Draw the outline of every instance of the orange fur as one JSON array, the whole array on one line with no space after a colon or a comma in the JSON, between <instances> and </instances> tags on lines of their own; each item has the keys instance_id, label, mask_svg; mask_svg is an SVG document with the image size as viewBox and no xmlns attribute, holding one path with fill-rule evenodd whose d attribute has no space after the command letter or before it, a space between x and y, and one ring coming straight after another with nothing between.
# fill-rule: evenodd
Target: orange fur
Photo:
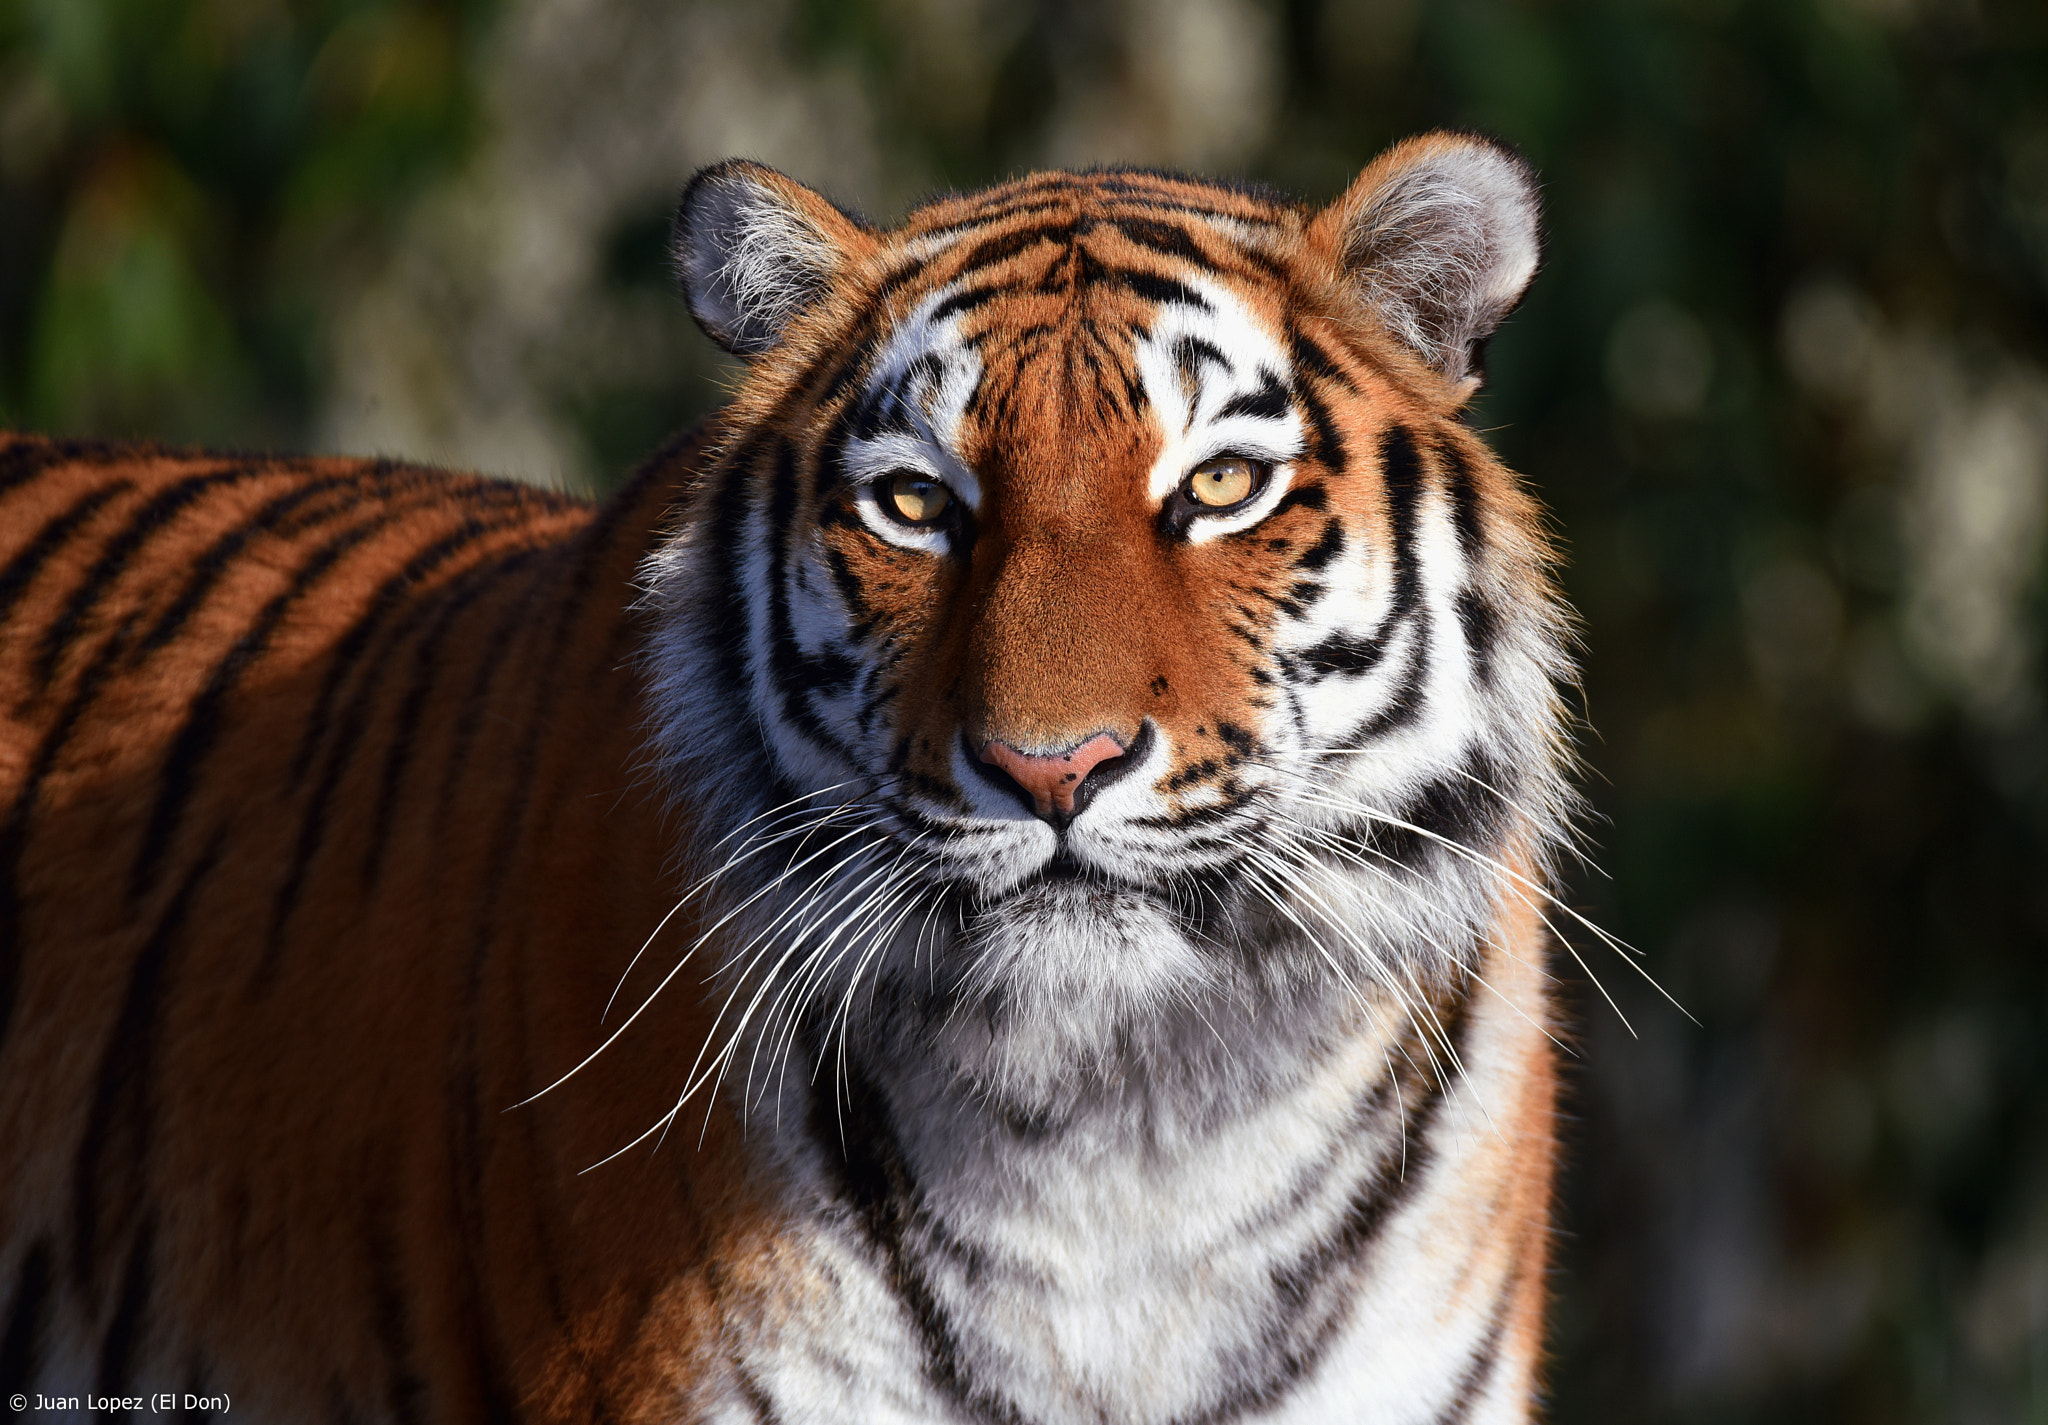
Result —
<instances>
[{"instance_id":1,"label":"orange fur","mask_svg":"<svg viewBox=\"0 0 2048 1425\"><path fill-rule=\"evenodd\" d=\"M585 1053L622 962L666 909L668 837L643 781L629 601L632 570L700 442L605 520L577 503L404 467L339 461L257 462L15 439L0 447L0 473L41 466L0 522L0 569L85 493L115 489L90 522L104 536L191 477L251 472L216 499L166 520L136 565L114 576L47 676L29 631L52 626L94 572L86 562L42 568L10 615L0 654L0 803L36 834L8 845L16 919L0 1084L0 1186L7 1240L53 1242L56 1271L110 1327L139 1261L168 1291L154 1321L224 1358L236 1409L288 1416L309 1384L352 1413L378 1415L395 1392L450 1420L530 1403L543 1419L657 1415L664 1375L703 1347L717 1273L771 1248L728 1116L710 1112L703 1143L579 1175L662 1113L676 1053L705 1037L694 996L664 997L651 1024L550 1096L515 1107ZM133 874L168 779L167 757L209 677L323 541L357 535L220 700L218 737L172 835L138 887ZM170 644L145 647L204 550L274 501L325 481L334 487L300 509L347 511L317 530L258 535ZM476 537L403 588L337 685L338 649L406 559L468 526ZM383 766L405 756L407 811L368 874ZM271 917L307 825L323 834L273 961ZM339 739L358 739L317 823L306 819ZM435 695L402 733L409 680L430 656ZM391 1381L390 1332L408 1335L407 1380ZM140 1037L116 1027L145 998L154 1021ZM324 736L308 732L330 687ZM520 1399L486 1398L501 1375Z\"/></svg>"},{"instance_id":2,"label":"orange fur","mask_svg":"<svg viewBox=\"0 0 2048 1425\"><path fill-rule=\"evenodd\" d=\"M833 1290L792 1247L774 1177L723 1098L678 1121L666 1144L583 1173L662 1118L713 1024L691 973L587 1067L534 1096L588 1056L626 961L675 903L678 858L706 836L651 785L634 578L661 536L707 524L706 495L754 433L775 432L816 463L837 353L866 351L898 312L953 282L977 244L1064 220L1080 237L1020 245L982 268L1001 293L970 314L996 384L1037 398L966 422L964 454L990 492L972 566L906 557L807 491L794 519L845 562L904 661L898 726L911 774L942 782L958 739L1049 755L1106 730L1127 747L1149 718L1195 769L1229 759L1223 718L1261 696L1251 664L1228 650L1270 633L1278 615L1250 598L1340 518L1355 537L1394 543L1394 499L1375 478L1332 485L1331 506L1281 511L1250 541L1168 544L1143 485L1161 440L1114 400L1114 348L1092 369L1079 357L1095 331L1144 322L1152 304L1119 288L1074 301L1053 280L1061 263L1156 269L1162 258L1115 225L1169 201L1204 205L1218 223L1198 240L1261 321L1304 331L1357 392L1334 417L1360 453L1378 430L1410 425L1467 464L1501 587L1542 603L1548 554L1533 503L1456 418L1465 396L1378 326L1345 282L1347 226L1376 185L1428 144L1389 155L1323 216L1186 180L1045 175L923 209L893 235L863 229L788 180L782 194L847 256L828 297L803 313L718 420L664 452L606 508L390 462L248 459L6 436L0 462L0 1239L27 1360L80 1351L100 1374L197 1363L239 1416L650 1422L705 1410L733 1321L793 1312ZM1486 1104L1502 1136L1463 1166L1467 1190L1442 1224L1476 1302L1510 1283L1502 1354L1527 1388L1541 1345L1556 1090L1543 991L1544 925L1523 899L1507 893L1478 974L1533 1015L1507 1050L1521 1067L1513 1102ZM1403 1082L1420 1098L1432 1041L1411 1023ZM637 1005L668 966L645 963L628 977L619 1001ZM1430 1009L1462 1013L1469 986L1431 991ZM689 943L705 925L685 907L667 943Z\"/></svg>"}]
</instances>

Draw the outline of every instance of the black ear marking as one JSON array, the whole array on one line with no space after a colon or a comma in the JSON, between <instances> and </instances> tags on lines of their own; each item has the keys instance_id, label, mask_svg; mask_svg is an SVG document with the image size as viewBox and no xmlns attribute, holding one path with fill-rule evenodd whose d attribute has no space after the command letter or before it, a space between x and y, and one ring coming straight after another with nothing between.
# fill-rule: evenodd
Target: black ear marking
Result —
<instances>
[{"instance_id":1,"label":"black ear marking","mask_svg":"<svg viewBox=\"0 0 2048 1425\"><path fill-rule=\"evenodd\" d=\"M862 231L821 196L769 167L743 160L729 160L701 170L687 186L677 206L672 229L671 257L694 318L715 341L736 355L753 358L779 346L793 320L823 297L853 256Z\"/></svg>"},{"instance_id":2,"label":"black ear marking","mask_svg":"<svg viewBox=\"0 0 2048 1425\"><path fill-rule=\"evenodd\" d=\"M1340 199L1315 220L1363 299L1390 332L1468 395L1479 385L1473 369L1482 345L1519 302L1537 268L1540 250L1538 193L1534 172L1520 155L1500 143L1469 133L1437 132L1408 140L1374 160Z\"/></svg>"}]
</instances>

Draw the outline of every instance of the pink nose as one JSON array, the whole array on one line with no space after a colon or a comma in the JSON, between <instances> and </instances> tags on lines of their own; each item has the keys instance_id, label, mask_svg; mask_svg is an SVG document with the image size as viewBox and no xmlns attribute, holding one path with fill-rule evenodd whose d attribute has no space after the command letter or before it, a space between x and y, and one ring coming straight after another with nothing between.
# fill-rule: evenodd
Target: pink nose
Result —
<instances>
[{"instance_id":1,"label":"pink nose","mask_svg":"<svg viewBox=\"0 0 2048 1425\"><path fill-rule=\"evenodd\" d=\"M1001 741L991 741L980 753L981 760L1002 770L1032 797L1037 815L1074 815L1076 793L1085 779L1098 764L1124 755L1126 749L1113 736L1100 732L1064 755L1027 755Z\"/></svg>"}]
</instances>

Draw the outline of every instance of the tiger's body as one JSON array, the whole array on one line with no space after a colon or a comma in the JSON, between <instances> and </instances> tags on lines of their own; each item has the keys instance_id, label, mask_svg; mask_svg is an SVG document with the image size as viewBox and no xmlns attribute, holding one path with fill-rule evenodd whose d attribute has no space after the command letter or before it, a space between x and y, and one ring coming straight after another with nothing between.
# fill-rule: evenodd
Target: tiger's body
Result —
<instances>
[{"instance_id":1,"label":"tiger's body","mask_svg":"<svg viewBox=\"0 0 2048 1425\"><path fill-rule=\"evenodd\" d=\"M1480 141L1437 135L1394 150L1321 215L1228 188L1142 173L1034 176L870 231L770 170L726 164L700 175L678 213L677 261L698 320L753 365L732 406L657 458L605 508L383 463L230 459L16 438L0 450L0 1384L64 1401L173 1390L274 1419L964 1422L1525 1421L1540 1360L1555 1096L1541 891L1564 816L1561 619L1533 506L1460 419L1473 353L1534 272L1533 190L1517 161Z\"/></svg>"}]
</instances>

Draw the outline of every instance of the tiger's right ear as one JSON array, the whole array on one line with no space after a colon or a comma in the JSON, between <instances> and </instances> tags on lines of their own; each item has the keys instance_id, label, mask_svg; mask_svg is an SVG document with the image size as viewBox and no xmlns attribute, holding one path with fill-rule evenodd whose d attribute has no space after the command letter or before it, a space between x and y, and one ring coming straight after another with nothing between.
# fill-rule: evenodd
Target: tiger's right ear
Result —
<instances>
[{"instance_id":1,"label":"tiger's right ear","mask_svg":"<svg viewBox=\"0 0 2048 1425\"><path fill-rule=\"evenodd\" d=\"M792 321L827 293L834 277L872 244L867 233L822 196L767 166L742 160L729 160L701 170L686 187L674 216L670 255L691 311L704 330L725 349L741 357L758 357L779 345Z\"/></svg>"}]
</instances>

